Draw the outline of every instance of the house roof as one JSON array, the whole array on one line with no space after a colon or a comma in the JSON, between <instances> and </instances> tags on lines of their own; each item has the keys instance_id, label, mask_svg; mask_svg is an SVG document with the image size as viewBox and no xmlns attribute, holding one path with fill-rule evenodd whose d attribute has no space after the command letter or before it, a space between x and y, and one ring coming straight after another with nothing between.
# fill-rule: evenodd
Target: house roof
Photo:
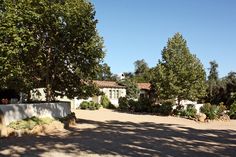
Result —
<instances>
[{"instance_id":1,"label":"house roof","mask_svg":"<svg viewBox=\"0 0 236 157\"><path fill-rule=\"evenodd\" d=\"M117 82L113 81L106 81L94 80L93 82L100 88L125 88L125 86L119 85Z\"/></svg>"},{"instance_id":2,"label":"house roof","mask_svg":"<svg viewBox=\"0 0 236 157\"><path fill-rule=\"evenodd\" d=\"M151 86L151 84L149 83L137 83L139 89L148 90L150 90Z\"/></svg>"}]
</instances>

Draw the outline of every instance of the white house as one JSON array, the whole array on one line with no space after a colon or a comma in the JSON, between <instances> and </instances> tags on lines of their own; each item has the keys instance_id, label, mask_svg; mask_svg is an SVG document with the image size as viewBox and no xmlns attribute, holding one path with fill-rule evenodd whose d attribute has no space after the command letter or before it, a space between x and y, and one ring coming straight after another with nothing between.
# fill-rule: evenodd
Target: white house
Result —
<instances>
[{"instance_id":1,"label":"white house","mask_svg":"<svg viewBox=\"0 0 236 157\"><path fill-rule=\"evenodd\" d=\"M142 98L149 98L150 91L151 85L150 83L137 83L137 85L140 91L139 97Z\"/></svg>"},{"instance_id":2,"label":"white house","mask_svg":"<svg viewBox=\"0 0 236 157\"><path fill-rule=\"evenodd\" d=\"M126 95L126 91L125 86L120 85L114 81L102 81L94 80L95 85L100 89L100 91L104 93L109 99L113 105L118 106L118 99L121 97L125 97ZM101 96L96 96L90 97L87 99L81 99L73 98L75 99L70 99L65 96L63 97L57 97L56 100L63 101L69 101L71 104L71 108L74 109L78 107L79 107L80 103L84 101L93 101L97 103L100 103L101 101ZM45 101L45 95L44 88L39 88L38 87L37 92L31 92L31 99L34 100L41 101Z\"/></svg>"},{"instance_id":3,"label":"white house","mask_svg":"<svg viewBox=\"0 0 236 157\"><path fill-rule=\"evenodd\" d=\"M104 81L94 80L93 82L95 83L102 93L103 92L105 94L113 105L118 106L118 99L121 97L125 97L126 95L126 90L125 86L120 85L115 81ZM98 96L91 97L86 100L82 99L76 100L75 104L77 108L78 107L82 101L93 101L99 103L101 102L101 96L102 95Z\"/></svg>"}]
</instances>

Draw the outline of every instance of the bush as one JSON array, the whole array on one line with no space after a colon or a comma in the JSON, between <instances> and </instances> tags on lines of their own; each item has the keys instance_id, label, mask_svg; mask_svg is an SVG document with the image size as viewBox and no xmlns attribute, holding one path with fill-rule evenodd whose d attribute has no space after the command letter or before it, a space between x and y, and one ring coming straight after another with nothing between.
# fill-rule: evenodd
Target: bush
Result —
<instances>
[{"instance_id":1,"label":"bush","mask_svg":"<svg viewBox=\"0 0 236 157\"><path fill-rule=\"evenodd\" d=\"M173 111L174 116L175 115L182 116L182 114L184 111L184 106L182 105L177 105L175 109Z\"/></svg>"},{"instance_id":2,"label":"bush","mask_svg":"<svg viewBox=\"0 0 236 157\"><path fill-rule=\"evenodd\" d=\"M119 105L119 109L123 111L128 111L130 108L128 99L125 97L120 97L118 101Z\"/></svg>"},{"instance_id":3,"label":"bush","mask_svg":"<svg viewBox=\"0 0 236 157\"><path fill-rule=\"evenodd\" d=\"M220 114L219 110L220 112L219 107L220 106L212 105L209 103L206 104L204 104L200 109L200 111L206 115L208 117L206 118L212 119L210 120L217 119L220 115Z\"/></svg>"},{"instance_id":4,"label":"bush","mask_svg":"<svg viewBox=\"0 0 236 157\"><path fill-rule=\"evenodd\" d=\"M223 115L225 113L226 109L226 107L222 101L219 105L219 114Z\"/></svg>"},{"instance_id":5,"label":"bush","mask_svg":"<svg viewBox=\"0 0 236 157\"><path fill-rule=\"evenodd\" d=\"M229 114L230 118L235 119L236 119L236 102L235 102L230 106L230 110Z\"/></svg>"},{"instance_id":6,"label":"bush","mask_svg":"<svg viewBox=\"0 0 236 157\"><path fill-rule=\"evenodd\" d=\"M92 110L96 110L100 108L102 106L98 103L96 103L92 101L88 102L87 101L83 101L80 105L80 109L86 110L87 109Z\"/></svg>"},{"instance_id":7,"label":"bush","mask_svg":"<svg viewBox=\"0 0 236 157\"><path fill-rule=\"evenodd\" d=\"M97 109L96 106L95 102L91 101L88 103L88 109L91 110L96 110Z\"/></svg>"},{"instance_id":8,"label":"bush","mask_svg":"<svg viewBox=\"0 0 236 157\"><path fill-rule=\"evenodd\" d=\"M108 103L110 104L106 107L109 109L116 109L116 106L111 103Z\"/></svg>"},{"instance_id":9,"label":"bush","mask_svg":"<svg viewBox=\"0 0 236 157\"><path fill-rule=\"evenodd\" d=\"M37 125L49 124L53 121L55 120L53 119L48 117L42 118L34 117L30 117L32 118L28 118L14 122L12 122L9 124L9 128L10 127L17 130L23 129L27 129L31 130Z\"/></svg>"},{"instance_id":10,"label":"bush","mask_svg":"<svg viewBox=\"0 0 236 157\"><path fill-rule=\"evenodd\" d=\"M84 109L82 110L88 109L89 102L85 101L83 101L80 105L80 109Z\"/></svg>"},{"instance_id":11,"label":"bush","mask_svg":"<svg viewBox=\"0 0 236 157\"><path fill-rule=\"evenodd\" d=\"M188 104L186 110L183 110L181 114L181 116L185 116L189 118L192 117L192 118L196 117L197 110L196 109L194 105L192 104Z\"/></svg>"},{"instance_id":12,"label":"bush","mask_svg":"<svg viewBox=\"0 0 236 157\"><path fill-rule=\"evenodd\" d=\"M101 104L104 108L108 108L109 104L111 103L107 96L106 95L102 95L101 100Z\"/></svg>"},{"instance_id":13,"label":"bush","mask_svg":"<svg viewBox=\"0 0 236 157\"><path fill-rule=\"evenodd\" d=\"M171 114L173 109L173 106L172 102L166 101L168 102L164 102L160 105L159 112L159 113L166 116Z\"/></svg>"},{"instance_id":14,"label":"bush","mask_svg":"<svg viewBox=\"0 0 236 157\"><path fill-rule=\"evenodd\" d=\"M136 104L137 108L136 107L135 112L137 110L137 112L152 112L152 108L150 100L146 98L143 98L139 99L139 100Z\"/></svg>"}]
</instances>

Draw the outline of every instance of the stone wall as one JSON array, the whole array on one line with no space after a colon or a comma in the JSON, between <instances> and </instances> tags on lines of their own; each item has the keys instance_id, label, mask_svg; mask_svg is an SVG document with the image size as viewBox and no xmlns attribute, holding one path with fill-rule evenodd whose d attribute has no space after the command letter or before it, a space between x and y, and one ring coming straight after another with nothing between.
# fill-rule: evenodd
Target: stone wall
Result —
<instances>
[{"instance_id":1,"label":"stone wall","mask_svg":"<svg viewBox=\"0 0 236 157\"><path fill-rule=\"evenodd\" d=\"M12 122L15 121L27 118L34 117L32 116L41 117L52 117L57 118L64 117L71 113L71 106L69 102L56 102L54 103L42 103L22 104L14 104L4 105L0 105L0 123L3 125L7 125Z\"/></svg>"}]
</instances>

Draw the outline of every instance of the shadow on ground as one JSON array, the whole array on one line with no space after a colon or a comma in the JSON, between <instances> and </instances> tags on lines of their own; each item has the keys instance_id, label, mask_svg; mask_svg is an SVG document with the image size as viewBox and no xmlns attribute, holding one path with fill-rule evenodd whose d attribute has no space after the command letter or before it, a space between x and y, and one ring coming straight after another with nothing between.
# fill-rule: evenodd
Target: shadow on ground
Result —
<instances>
[{"instance_id":1,"label":"shadow on ground","mask_svg":"<svg viewBox=\"0 0 236 157\"><path fill-rule=\"evenodd\" d=\"M159 124L153 123L138 123L114 121L103 122L84 120L86 119L80 119L77 124L80 125L86 124L97 126L92 128L86 128L82 129L76 128L71 128L65 136L61 136L57 135L53 136L48 136L30 137L28 136L16 138L0 139L0 156L4 157L9 155L3 154L8 150L12 156L37 156L35 157L44 156L48 152L61 152L73 156L78 156L82 152L87 154L110 155L133 156L182 156L197 156L195 157L204 156L235 156L236 150L236 132L232 130L201 130L184 127L180 125Z\"/></svg>"}]
</instances>

